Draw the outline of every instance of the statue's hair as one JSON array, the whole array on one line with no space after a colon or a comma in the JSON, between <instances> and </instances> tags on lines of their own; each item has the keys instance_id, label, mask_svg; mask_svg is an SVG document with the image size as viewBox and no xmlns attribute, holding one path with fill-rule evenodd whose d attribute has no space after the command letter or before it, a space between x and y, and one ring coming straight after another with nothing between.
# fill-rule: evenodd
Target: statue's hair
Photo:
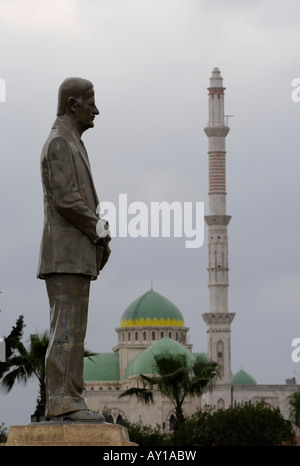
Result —
<instances>
[{"instance_id":1,"label":"statue's hair","mask_svg":"<svg viewBox=\"0 0 300 466\"><path fill-rule=\"evenodd\" d=\"M78 99L82 98L87 91L91 88L93 88L93 84L88 80L82 78L74 77L70 77L65 79L62 83L59 88L58 95L58 99L57 116L61 116L65 113L66 109L67 102L70 97L73 97Z\"/></svg>"}]
</instances>

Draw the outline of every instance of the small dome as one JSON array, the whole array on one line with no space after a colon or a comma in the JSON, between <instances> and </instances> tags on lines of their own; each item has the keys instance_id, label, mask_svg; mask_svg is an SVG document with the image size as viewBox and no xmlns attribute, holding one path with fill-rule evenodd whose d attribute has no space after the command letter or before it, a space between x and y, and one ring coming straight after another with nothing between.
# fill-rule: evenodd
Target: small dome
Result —
<instances>
[{"instance_id":1,"label":"small dome","mask_svg":"<svg viewBox=\"0 0 300 466\"><path fill-rule=\"evenodd\" d=\"M151 345L145 350L135 358L131 361L126 370L124 378L126 379L131 376L143 374L147 375L155 373L155 365L154 356L158 354L186 354L191 363L193 362L194 358L193 354L182 345L173 340L166 337L159 340Z\"/></svg>"},{"instance_id":2,"label":"small dome","mask_svg":"<svg viewBox=\"0 0 300 466\"><path fill-rule=\"evenodd\" d=\"M231 383L234 385L257 385L257 383L253 377L247 373L242 369L234 375L232 376Z\"/></svg>"},{"instance_id":3,"label":"small dome","mask_svg":"<svg viewBox=\"0 0 300 466\"><path fill-rule=\"evenodd\" d=\"M169 300L158 293L155 292L151 289L133 302L124 312L121 318L121 327L144 326L171 326L184 327L184 319L179 309Z\"/></svg>"},{"instance_id":4,"label":"small dome","mask_svg":"<svg viewBox=\"0 0 300 466\"><path fill-rule=\"evenodd\" d=\"M84 364L83 375L84 381L116 381L120 380L119 359L119 353L101 353L96 355L89 358L87 357L84 358Z\"/></svg>"}]
</instances>

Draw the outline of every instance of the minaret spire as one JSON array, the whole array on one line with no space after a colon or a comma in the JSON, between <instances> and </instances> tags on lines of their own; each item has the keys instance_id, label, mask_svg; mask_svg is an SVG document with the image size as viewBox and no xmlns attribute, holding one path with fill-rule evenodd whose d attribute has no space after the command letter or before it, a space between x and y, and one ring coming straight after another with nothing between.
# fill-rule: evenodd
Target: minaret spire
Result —
<instances>
[{"instance_id":1,"label":"minaret spire","mask_svg":"<svg viewBox=\"0 0 300 466\"><path fill-rule=\"evenodd\" d=\"M214 68L210 79L209 96L209 118L208 125L204 130L208 138L209 172L209 215L205 217L208 228L208 270L209 304L210 308L208 313L203 314L203 319L207 325L208 343L208 359L218 362L222 369L219 384L229 384L231 380L230 331L230 326L235 314L228 312L228 247L227 226L231 218L226 213L226 159L225 140L230 128L224 123L224 93L223 80L218 68Z\"/></svg>"}]
</instances>

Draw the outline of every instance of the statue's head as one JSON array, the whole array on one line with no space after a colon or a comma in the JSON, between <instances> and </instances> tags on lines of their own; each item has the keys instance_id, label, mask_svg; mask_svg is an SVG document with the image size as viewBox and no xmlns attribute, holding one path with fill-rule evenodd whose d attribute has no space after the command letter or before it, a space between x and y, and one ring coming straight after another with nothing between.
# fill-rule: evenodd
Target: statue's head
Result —
<instances>
[{"instance_id":1,"label":"statue's head","mask_svg":"<svg viewBox=\"0 0 300 466\"><path fill-rule=\"evenodd\" d=\"M70 77L65 79L59 88L58 95L58 101L57 116L67 115L71 116L80 132L82 132L89 128L94 126L93 120L99 112L95 104L95 98L93 84L88 80L76 77Z\"/></svg>"}]
</instances>

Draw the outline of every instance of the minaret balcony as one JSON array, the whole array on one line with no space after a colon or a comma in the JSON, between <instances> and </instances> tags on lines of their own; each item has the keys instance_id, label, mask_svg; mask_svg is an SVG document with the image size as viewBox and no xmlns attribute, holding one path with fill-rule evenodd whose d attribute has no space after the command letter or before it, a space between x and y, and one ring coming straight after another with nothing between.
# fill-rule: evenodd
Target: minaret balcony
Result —
<instances>
[{"instance_id":1,"label":"minaret balcony","mask_svg":"<svg viewBox=\"0 0 300 466\"><path fill-rule=\"evenodd\" d=\"M226 312L228 313L206 313L202 314L203 319L207 325L212 325L219 324L226 325L231 324L235 316L235 313L230 313Z\"/></svg>"},{"instance_id":2,"label":"minaret balcony","mask_svg":"<svg viewBox=\"0 0 300 466\"><path fill-rule=\"evenodd\" d=\"M231 219L231 216L225 215L210 215L204 217L206 222L208 226L227 226L229 223Z\"/></svg>"},{"instance_id":3,"label":"minaret balcony","mask_svg":"<svg viewBox=\"0 0 300 466\"><path fill-rule=\"evenodd\" d=\"M230 129L230 128L224 125L225 126L222 125L218 126L208 126L205 128L204 129L205 132L208 137L226 137Z\"/></svg>"}]
</instances>

